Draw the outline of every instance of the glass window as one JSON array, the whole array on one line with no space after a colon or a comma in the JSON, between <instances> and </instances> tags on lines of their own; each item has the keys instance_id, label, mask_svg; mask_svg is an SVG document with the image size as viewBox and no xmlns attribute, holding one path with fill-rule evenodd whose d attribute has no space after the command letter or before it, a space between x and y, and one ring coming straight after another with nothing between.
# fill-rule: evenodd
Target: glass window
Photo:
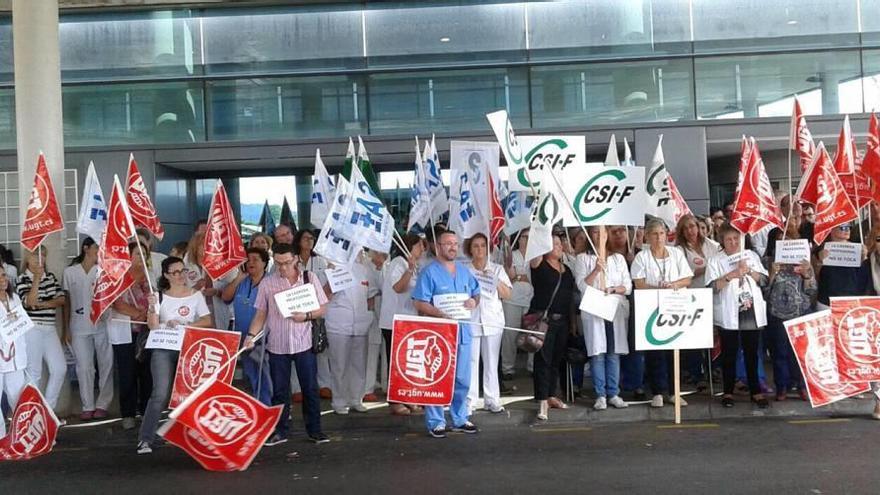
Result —
<instances>
[{"instance_id":1,"label":"glass window","mask_svg":"<svg viewBox=\"0 0 880 495\"><path fill-rule=\"evenodd\" d=\"M525 69L482 69L475 70L441 71L416 73L382 74L371 76L369 80L370 122L370 134L402 133L407 134L429 131L490 130L484 114L500 109L508 109L514 126L529 127L527 81Z\"/></svg>"},{"instance_id":2,"label":"glass window","mask_svg":"<svg viewBox=\"0 0 880 495\"><path fill-rule=\"evenodd\" d=\"M69 146L106 145L141 143L177 143L204 141L203 96L201 86L197 83L172 82L167 83L110 84L79 86L66 86L62 87L65 144Z\"/></svg>"},{"instance_id":3,"label":"glass window","mask_svg":"<svg viewBox=\"0 0 880 495\"><path fill-rule=\"evenodd\" d=\"M323 76L317 77L230 80L208 83L209 99L211 111L210 136L212 140L291 138L343 136L366 132L366 100L365 89L361 78L344 76Z\"/></svg>"},{"instance_id":4,"label":"glass window","mask_svg":"<svg viewBox=\"0 0 880 495\"><path fill-rule=\"evenodd\" d=\"M736 112L743 112L738 116L745 118L791 116L791 98L797 94L806 114L858 113L862 111L862 91L860 85L851 82L860 78L860 64L858 51L840 51L770 55L699 58L695 61L696 88L698 119L737 118Z\"/></svg>"},{"instance_id":5,"label":"glass window","mask_svg":"<svg viewBox=\"0 0 880 495\"><path fill-rule=\"evenodd\" d=\"M583 58L595 56L674 53L690 51L690 20L687 0L568 0L559 2L536 2L527 4L530 54L531 58Z\"/></svg>"},{"instance_id":6,"label":"glass window","mask_svg":"<svg viewBox=\"0 0 880 495\"><path fill-rule=\"evenodd\" d=\"M191 18L188 10L131 13L69 14L61 15L59 31L63 80L69 80L127 78L141 76L183 76L192 75L200 69L200 60L197 22Z\"/></svg>"},{"instance_id":7,"label":"glass window","mask_svg":"<svg viewBox=\"0 0 880 495\"><path fill-rule=\"evenodd\" d=\"M864 111L869 112L875 112L880 111L880 50L863 50L862 55L864 76L863 80L864 102Z\"/></svg>"},{"instance_id":8,"label":"glass window","mask_svg":"<svg viewBox=\"0 0 880 495\"><path fill-rule=\"evenodd\" d=\"M764 0L693 0L693 26L696 52L744 51L793 47L821 48L858 45L859 41L857 0L775 0L771 3Z\"/></svg>"},{"instance_id":9,"label":"glass window","mask_svg":"<svg viewBox=\"0 0 880 495\"><path fill-rule=\"evenodd\" d=\"M204 32L206 70L210 73L226 73L286 71L303 71L321 69L363 67L363 36L361 12L323 7L322 10L292 9L257 9L207 10L202 20Z\"/></svg>"},{"instance_id":10,"label":"glass window","mask_svg":"<svg viewBox=\"0 0 880 495\"><path fill-rule=\"evenodd\" d=\"M370 66L411 65L427 66L451 62L475 62L491 60L510 60L523 58L526 46L525 37L525 18L522 4L470 4L466 2L423 2L423 5L413 6L413 2L385 3L366 10L366 48Z\"/></svg>"},{"instance_id":11,"label":"glass window","mask_svg":"<svg viewBox=\"0 0 880 495\"><path fill-rule=\"evenodd\" d=\"M693 119L691 60L687 59L626 63L611 63L536 67L531 70L533 127L583 126L586 122L591 125L612 123L670 121Z\"/></svg>"},{"instance_id":12,"label":"glass window","mask_svg":"<svg viewBox=\"0 0 880 495\"><path fill-rule=\"evenodd\" d=\"M6 89L0 89L0 149L15 149L16 145L16 132L15 111L14 90L10 88Z\"/></svg>"},{"instance_id":13,"label":"glass window","mask_svg":"<svg viewBox=\"0 0 880 495\"><path fill-rule=\"evenodd\" d=\"M13 55L12 32L11 17L0 17L0 82L13 82Z\"/></svg>"}]
</instances>

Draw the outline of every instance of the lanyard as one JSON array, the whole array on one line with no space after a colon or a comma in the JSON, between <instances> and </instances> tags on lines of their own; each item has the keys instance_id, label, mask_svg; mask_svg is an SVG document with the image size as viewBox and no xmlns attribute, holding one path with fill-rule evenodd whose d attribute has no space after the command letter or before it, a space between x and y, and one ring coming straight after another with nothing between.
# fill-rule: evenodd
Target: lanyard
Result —
<instances>
[{"instance_id":1,"label":"lanyard","mask_svg":"<svg viewBox=\"0 0 880 495\"><path fill-rule=\"evenodd\" d=\"M657 267L660 274L660 283L667 282L666 278L667 272L666 261L670 259L671 256L667 249L667 255L664 259L664 263L662 265L649 249L649 252Z\"/></svg>"},{"instance_id":2,"label":"lanyard","mask_svg":"<svg viewBox=\"0 0 880 495\"><path fill-rule=\"evenodd\" d=\"M258 287L262 281L266 274L263 274L260 279L256 284L253 284L249 276L248 278L248 282L250 286L248 290L248 295L245 297L244 302L245 305L249 305L251 301L251 298L253 294L254 290L258 289Z\"/></svg>"}]
</instances>

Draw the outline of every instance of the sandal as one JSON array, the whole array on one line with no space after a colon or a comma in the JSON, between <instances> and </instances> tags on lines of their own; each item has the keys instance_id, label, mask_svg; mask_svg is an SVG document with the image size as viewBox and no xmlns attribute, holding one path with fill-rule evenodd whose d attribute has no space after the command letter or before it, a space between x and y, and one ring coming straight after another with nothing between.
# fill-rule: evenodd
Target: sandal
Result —
<instances>
[{"instance_id":1,"label":"sandal","mask_svg":"<svg viewBox=\"0 0 880 495\"><path fill-rule=\"evenodd\" d=\"M734 407L735 402L732 396L728 394L727 394L722 397L721 401L721 405L726 408L730 408Z\"/></svg>"},{"instance_id":2,"label":"sandal","mask_svg":"<svg viewBox=\"0 0 880 495\"><path fill-rule=\"evenodd\" d=\"M759 409L767 409L770 405L768 400L762 394L758 394L751 397L751 401L757 405Z\"/></svg>"},{"instance_id":3,"label":"sandal","mask_svg":"<svg viewBox=\"0 0 880 495\"><path fill-rule=\"evenodd\" d=\"M559 399L555 397L550 397L547 401L550 408L561 409L567 409L570 407L569 406Z\"/></svg>"},{"instance_id":4,"label":"sandal","mask_svg":"<svg viewBox=\"0 0 880 495\"><path fill-rule=\"evenodd\" d=\"M390 409L390 413L393 415L402 416L406 416L411 414L411 412L404 404L394 403L396 404L391 404Z\"/></svg>"}]
</instances>

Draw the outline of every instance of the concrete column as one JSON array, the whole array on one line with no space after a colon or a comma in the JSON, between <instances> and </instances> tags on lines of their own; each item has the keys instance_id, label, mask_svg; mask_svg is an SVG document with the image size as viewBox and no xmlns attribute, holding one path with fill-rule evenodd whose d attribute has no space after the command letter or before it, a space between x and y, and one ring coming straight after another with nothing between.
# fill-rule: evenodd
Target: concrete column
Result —
<instances>
[{"instance_id":1,"label":"concrete column","mask_svg":"<svg viewBox=\"0 0 880 495\"><path fill-rule=\"evenodd\" d=\"M312 177L307 175L295 175L296 201L296 206L297 226L299 229L308 228L316 228L320 230L321 226L312 226L310 222L310 217L311 197L313 190Z\"/></svg>"},{"instance_id":2,"label":"concrete column","mask_svg":"<svg viewBox=\"0 0 880 495\"><path fill-rule=\"evenodd\" d=\"M38 154L42 150L46 157L46 162L59 202L64 203L64 154L59 37L59 17L58 0L13 0L12 7L14 50L15 107L16 111L17 155L19 179L20 219L24 220L33 182ZM59 277L64 265L64 235L54 234L44 242L48 250L48 267Z\"/></svg>"},{"instance_id":3,"label":"concrete column","mask_svg":"<svg viewBox=\"0 0 880 495\"><path fill-rule=\"evenodd\" d=\"M31 191L39 151L43 151L58 202L64 204L64 154L59 34L59 13L58 0L12 0L16 129L17 135L17 168L19 180L20 219L24 220ZM55 233L43 242L48 251L47 263L49 270L59 277L63 271L65 256L65 237L62 233ZM69 380L65 380L56 411L63 416L73 413Z\"/></svg>"}]
</instances>

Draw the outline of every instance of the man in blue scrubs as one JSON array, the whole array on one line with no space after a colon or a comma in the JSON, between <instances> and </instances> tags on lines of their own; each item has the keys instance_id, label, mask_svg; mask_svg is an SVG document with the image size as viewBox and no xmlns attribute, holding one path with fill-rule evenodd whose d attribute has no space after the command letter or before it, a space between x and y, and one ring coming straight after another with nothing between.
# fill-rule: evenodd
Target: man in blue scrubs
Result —
<instances>
[{"instance_id":1,"label":"man in blue scrubs","mask_svg":"<svg viewBox=\"0 0 880 495\"><path fill-rule=\"evenodd\" d=\"M434 296L455 294L462 295L464 309L473 310L479 303L480 286L478 281L465 266L455 261L458 251L458 240L455 233L447 231L437 237L435 243L437 257L422 271L412 292L415 307L420 315L441 318L451 317L434 305ZM460 321L457 353L454 390L450 411L453 426L452 431L473 434L478 432L477 427L468 420L467 396L469 391L471 368L469 356L471 355L471 336L469 324ZM425 407L426 424L430 435L436 438L444 438L446 434L446 421L442 406Z\"/></svg>"}]
</instances>

